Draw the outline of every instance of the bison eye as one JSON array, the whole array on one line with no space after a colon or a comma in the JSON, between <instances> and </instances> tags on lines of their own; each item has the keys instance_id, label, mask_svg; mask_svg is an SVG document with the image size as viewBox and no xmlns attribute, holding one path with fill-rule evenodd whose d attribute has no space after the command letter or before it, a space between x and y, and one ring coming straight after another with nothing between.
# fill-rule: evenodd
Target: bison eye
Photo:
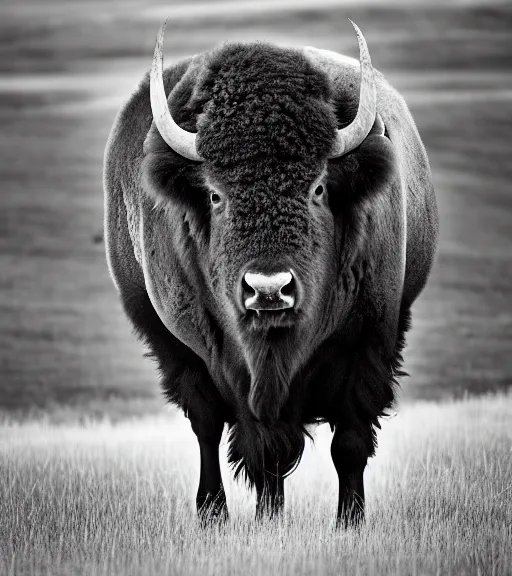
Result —
<instances>
[{"instance_id":1,"label":"bison eye","mask_svg":"<svg viewBox=\"0 0 512 576\"><path fill-rule=\"evenodd\" d=\"M324 192L324 186L322 185L318 185L320 186L317 186L314 192L314 193L316 197L320 197Z\"/></svg>"},{"instance_id":2,"label":"bison eye","mask_svg":"<svg viewBox=\"0 0 512 576\"><path fill-rule=\"evenodd\" d=\"M219 204L221 201L221 196L217 193L213 192L212 194L211 192L210 199L212 204L215 205Z\"/></svg>"}]
</instances>

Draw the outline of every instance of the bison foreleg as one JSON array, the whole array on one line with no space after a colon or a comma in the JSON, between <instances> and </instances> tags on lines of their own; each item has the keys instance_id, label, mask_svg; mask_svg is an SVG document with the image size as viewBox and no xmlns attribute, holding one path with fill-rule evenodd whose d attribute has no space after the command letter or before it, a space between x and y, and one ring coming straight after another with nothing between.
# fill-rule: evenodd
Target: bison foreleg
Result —
<instances>
[{"instance_id":1,"label":"bison foreleg","mask_svg":"<svg viewBox=\"0 0 512 576\"><path fill-rule=\"evenodd\" d=\"M363 474L371 449L369 450L368 444L358 432L341 428L337 424L331 446L331 454L339 479L339 495L337 515L337 526L342 526L346 528L359 525L364 519L364 493Z\"/></svg>"},{"instance_id":2,"label":"bison foreleg","mask_svg":"<svg viewBox=\"0 0 512 576\"><path fill-rule=\"evenodd\" d=\"M211 413L207 414L202 410L189 410L188 416L198 440L200 451L200 480L196 500L197 510L202 523L209 523L213 521L225 521L228 517L228 512L220 468L219 455L219 448L224 422L213 417Z\"/></svg>"}]
</instances>

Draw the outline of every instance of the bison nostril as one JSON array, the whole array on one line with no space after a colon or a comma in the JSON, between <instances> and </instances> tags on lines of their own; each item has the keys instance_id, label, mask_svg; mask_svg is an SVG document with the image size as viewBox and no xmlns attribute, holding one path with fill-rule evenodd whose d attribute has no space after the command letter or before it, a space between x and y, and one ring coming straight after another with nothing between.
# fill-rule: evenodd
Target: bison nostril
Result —
<instances>
[{"instance_id":1,"label":"bison nostril","mask_svg":"<svg viewBox=\"0 0 512 576\"><path fill-rule=\"evenodd\" d=\"M292 275L292 277L289 283L285 285L281 288L281 294L289 296L294 296L296 291L295 280Z\"/></svg>"},{"instance_id":2,"label":"bison nostril","mask_svg":"<svg viewBox=\"0 0 512 576\"><path fill-rule=\"evenodd\" d=\"M256 292L255 289L248 284L244 277L243 279L242 277L242 287L244 295L245 296L254 296Z\"/></svg>"}]
</instances>

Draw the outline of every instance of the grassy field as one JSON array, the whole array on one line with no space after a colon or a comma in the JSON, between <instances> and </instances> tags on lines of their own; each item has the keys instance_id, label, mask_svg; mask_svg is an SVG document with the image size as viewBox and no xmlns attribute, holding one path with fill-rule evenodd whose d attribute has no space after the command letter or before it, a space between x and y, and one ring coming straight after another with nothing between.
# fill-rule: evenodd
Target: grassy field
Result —
<instances>
[{"instance_id":1,"label":"grassy field","mask_svg":"<svg viewBox=\"0 0 512 576\"><path fill-rule=\"evenodd\" d=\"M82 425L3 422L0 427L0 574L10 575L119 575L154 574L251 575L262 574L302 575L415 574L503 575L512 573L512 394L437 404L424 402L404 407L399 415L384 422L377 456L371 460L364 477L369 501L367 523L361 530L335 531L336 476L329 455L329 429L325 425L316 429L314 450L308 447L300 467L286 483L287 501L283 520L261 524L254 520L254 497L241 485L234 484L226 467L223 472L232 519L224 528L200 529L192 504L198 480L198 449L188 422L183 419L150 418L113 424L106 421Z\"/></svg>"}]
</instances>

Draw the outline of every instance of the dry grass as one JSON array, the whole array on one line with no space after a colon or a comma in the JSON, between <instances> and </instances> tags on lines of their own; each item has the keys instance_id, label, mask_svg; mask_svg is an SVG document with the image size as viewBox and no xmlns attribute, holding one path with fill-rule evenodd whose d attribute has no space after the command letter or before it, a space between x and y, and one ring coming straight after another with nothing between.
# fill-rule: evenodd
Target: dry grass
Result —
<instances>
[{"instance_id":1,"label":"dry grass","mask_svg":"<svg viewBox=\"0 0 512 576\"><path fill-rule=\"evenodd\" d=\"M398 416L383 423L378 454L367 467L368 519L362 531L335 532L334 523L336 480L329 456L329 429L317 428L315 450L308 449L298 470L287 483L286 513L281 522L258 523L253 520L254 501L244 487L232 483L228 470L224 471L232 520L222 529L201 530L192 507L198 476L198 451L187 421L178 417L137 420L115 424L104 421L86 425L4 422L0 430L0 573L5 574L182 574L363 574L510 574L512 563L512 427L512 394L443 404L422 403L403 407Z\"/></svg>"}]
</instances>

